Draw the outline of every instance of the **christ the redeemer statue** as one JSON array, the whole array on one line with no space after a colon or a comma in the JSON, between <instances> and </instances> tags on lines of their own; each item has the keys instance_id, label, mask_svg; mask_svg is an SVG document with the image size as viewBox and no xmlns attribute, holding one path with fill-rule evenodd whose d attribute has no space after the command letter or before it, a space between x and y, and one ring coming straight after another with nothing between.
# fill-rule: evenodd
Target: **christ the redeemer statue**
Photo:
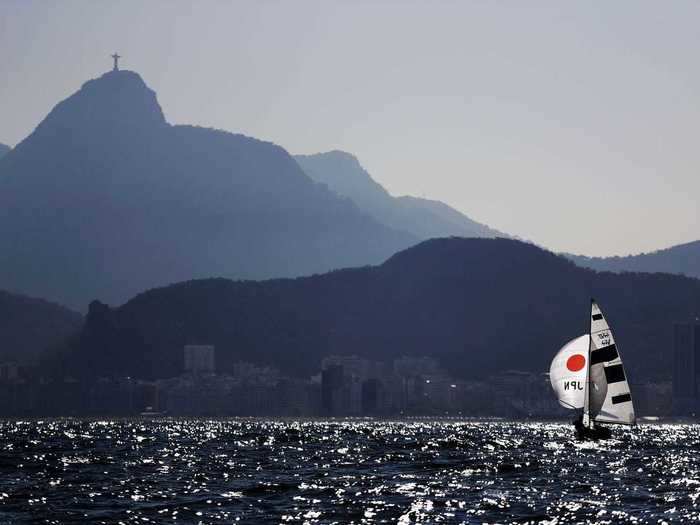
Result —
<instances>
[{"instance_id":1,"label":"christ the redeemer statue","mask_svg":"<svg viewBox=\"0 0 700 525\"><path fill-rule=\"evenodd\" d=\"M118 61L121 56L119 55L116 52L110 56L114 59L113 71L117 71L119 69L118 66Z\"/></svg>"}]
</instances>

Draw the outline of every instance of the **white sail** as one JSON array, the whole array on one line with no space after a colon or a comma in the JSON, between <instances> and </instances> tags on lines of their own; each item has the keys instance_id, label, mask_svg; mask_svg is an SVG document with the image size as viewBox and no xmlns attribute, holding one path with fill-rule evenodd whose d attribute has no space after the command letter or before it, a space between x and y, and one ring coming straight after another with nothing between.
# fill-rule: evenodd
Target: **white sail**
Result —
<instances>
[{"instance_id":1,"label":"white sail","mask_svg":"<svg viewBox=\"0 0 700 525\"><path fill-rule=\"evenodd\" d=\"M570 341L560 349L554 358L550 366L550 381L560 403L564 408L575 409L584 408L584 394L586 377L587 359L589 348L589 335L587 334Z\"/></svg>"},{"instance_id":2,"label":"white sail","mask_svg":"<svg viewBox=\"0 0 700 525\"><path fill-rule=\"evenodd\" d=\"M589 382L590 394L588 410L591 418L597 422L633 425L635 421L634 409L629 386L619 353L611 330L598 305L592 300L591 310Z\"/></svg>"}]
</instances>

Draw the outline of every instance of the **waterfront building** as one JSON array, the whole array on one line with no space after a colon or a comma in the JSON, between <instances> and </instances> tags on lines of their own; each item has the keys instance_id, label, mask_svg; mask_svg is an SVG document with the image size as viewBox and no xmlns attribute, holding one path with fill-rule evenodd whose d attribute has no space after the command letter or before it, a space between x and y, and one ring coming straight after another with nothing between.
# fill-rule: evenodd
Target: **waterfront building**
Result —
<instances>
[{"instance_id":1,"label":"waterfront building","mask_svg":"<svg viewBox=\"0 0 700 525\"><path fill-rule=\"evenodd\" d=\"M380 398L381 392L379 381L382 374L382 368L380 364L352 355L335 355L327 357L322 360L321 382L321 402L323 413L327 415L358 416L366 413L365 407L375 414L378 410L382 403Z\"/></svg>"},{"instance_id":2,"label":"waterfront building","mask_svg":"<svg viewBox=\"0 0 700 525\"><path fill-rule=\"evenodd\" d=\"M215 347L212 345L184 345L184 369L185 373L196 374L211 374L215 373Z\"/></svg>"},{"instance_id":3,"label":"waterfront building","mask_svg":"<svg viewBox=\"0 0 700 525\"><path fill-rule=\"evenodd\" d=\"M342 365L324 363L325 367L321 371L321 402L322 410L324 415L334 415L338 413L342 410L342 402L341 398L344 385L344 369Z\"/></svg>"},{"instance_id":4,"label":"waterfront building","mask_svg":"<svg viewBox=\"0 0 700 525\"><path fill-rule=\"evenodd\" d=\"M5 363L0 363L0 382L13 382L19 379L18 365L13 362L7 362Z\"/></svg>"},{"instance_id":5,"label":"waterfront building","mask_svg":"<svg viewBox=\"0 0 700 525\"><path fill-rule=\"evenodd\" d=\"M434 376L443 375L443 372L435 359L423 356L417 357L404 356L393 361L393 365L394 373L400 377L412 377L429 375Z\"/></svg>"},{"instance_id":6,"label":"waterfront building","mask_svg":"<svg viewBox=\"0 0 700 525\"><path fill-rule=\"evenodd\" d=\"M674 347L672 392L673 398L673 414L681 416L694 416L698 414L698 377L700 373L700 323L676 323L673 328L673 343Z\"/></svg>"}]
</instances>

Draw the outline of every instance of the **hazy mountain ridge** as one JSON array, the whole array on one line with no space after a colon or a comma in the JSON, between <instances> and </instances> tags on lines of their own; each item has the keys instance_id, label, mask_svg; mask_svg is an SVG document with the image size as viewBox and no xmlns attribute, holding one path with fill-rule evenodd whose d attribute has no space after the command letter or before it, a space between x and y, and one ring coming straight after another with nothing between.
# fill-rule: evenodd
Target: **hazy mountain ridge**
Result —
<instances>
[{"instance_id":1,"label":"hazy mountain ridge","mask_svg":"<svg viewBox=\"0 0 700 525\"><path fill-rule=\"evenodd\" d=\"M15 361L21 363L28 363L37 359L45 349L60 342L66 337L80 329L83 320L81 315L57 304L4 291L0 291L0 362L7 361Z\"/></svg>"},{"instance_id":2,"label":"hazy mountain ridge","mask_svg":"<svg viewBox=\"0 0 700 525\"><path fill-rule=\"evenodd\" d=\"M195 343L216 345L218 370L225 372L240 360L277 366L287 373L306 375L316 372L324 355L339 353L363 355L376 360L391 359L403 355L433 355L456 376L482 378L509 368L545 372L554 353L567 341L585 332L591 297L597 297L613 327L633 382L670 377L673 321L692 319L700 310L700 281L666 274L629 274L599 273L577 267L572 262L529 244L503 239L450 239L432 239L395 255L379 266L343 270L309 277L252 282L211 279L185 282L144 292L116 310L94 302L79 344L65 350L63 365L91 376L118 374L149 377L169 377L182 372L182 345Z\"/></svg>"},{"instance_id":3,"label":"hazy mountain ridge","mask_svg":"<svg viewBox=\"0 0 700 525\"><path fill-rule=\"evenodd\" d=\"M4 144L0 143L0 158L2 157L12 149L8 146Z\"/></svg>"},{"instance_id":4,"label":"hazy mountain ridge","mask_svg":"<svg viewBox=\"0 0 700 525\"><path fill-rule=\"evenodd\" d=\"M396 251L417 242L411 235L390 229L361 212L353 204L311 180L282 147L245 136L212 129L168 124L155 94L134 71L113 71L85 83L79 91L58 104L27 138L0 160L0 204L8 218L0 223L0 286L56 300L82 310L94 298L117 304L145 289L189 279L216 276L239 278L261 278L302 275L342 267L378 263Z\"/></svg>"},{"instance_id":5,"label":"hazy mountain ridge","mask_svg":"<svg viewBox=\"0 0 700 525\"><path fill-rule=\"evenodd\" d=\"M580 266L602 271L621 272L657 272L684 275L700 279L700 240L688 243L678 245L648 253L642 253L637 255L606 257L589 257L581 255L562 254Z\"/></svg>"},{"instance_id":6,"label":"hazy mountain ridge","mask_svg":"<svg viewBox=\"0 0 700 525\"><path fill-rule=\"evenodd\" d=\"M455 236L470 237L509 237L509 236L473 220L446 204L439 201L407 196L394 197L383 187L373 179L352 154L336 150L312 155L295 155L295 159L309 176L318 182L325 184L333 191L352 200L363 210L382 223L394 229L406 231L423 240L435 237Z\"/></svg>"}]
</instances>

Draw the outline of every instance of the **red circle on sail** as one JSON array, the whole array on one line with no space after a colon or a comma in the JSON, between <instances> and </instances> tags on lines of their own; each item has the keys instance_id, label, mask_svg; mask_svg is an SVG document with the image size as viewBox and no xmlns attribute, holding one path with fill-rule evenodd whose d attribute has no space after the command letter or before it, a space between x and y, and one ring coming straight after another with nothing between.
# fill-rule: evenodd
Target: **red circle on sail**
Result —
<instances>
[{"instance_id":1,"label":"red circle on sail","mask_svg":"<svg viewBox=\"0 0 700 525\"><path fill-rule=\"evenodd\" d=\"M582 369L585 365L585 357L580 354L574 354L568 358L566 366L571 372L576 372Z\"/></svg>"}]
</instances>

